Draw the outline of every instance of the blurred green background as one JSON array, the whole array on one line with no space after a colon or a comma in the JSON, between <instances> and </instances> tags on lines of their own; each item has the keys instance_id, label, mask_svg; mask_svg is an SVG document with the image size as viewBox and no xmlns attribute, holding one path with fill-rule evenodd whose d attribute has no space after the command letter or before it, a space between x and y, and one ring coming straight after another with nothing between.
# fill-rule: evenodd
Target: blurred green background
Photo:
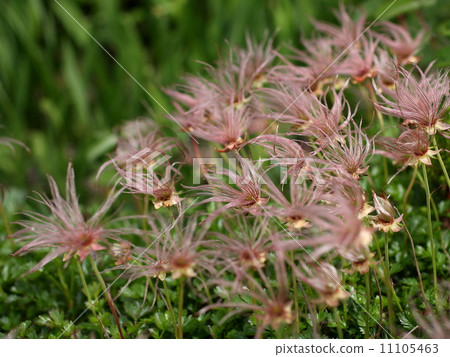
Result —
<instances>
[{"instance_id":1,"label":"blurred green background","mask_svg":"<svg viewBox=\"0 0 450 357\"><path fill-rule=\"evenodd\" d=\"M113 128L127 120L151 113L157 122L176 128L163 111L82 29L54 0L1 0L0 5L0 126L0 136L8 136L23 141L31 150L31 154L18 147L14 155L7 147L0 147L0 183L12 190L28 194L33 189L40 191L46 189L45 174L49 173L60 182L64 180L68 160L74 161L78 180L91 179L114 145ZM225 40L244 46L246 32L260 40L266 31L271 34L278 30L275 42L277 46L288 43L298 46L300 33L310 34L312 30L309 19L314 18L326 21L335 21L333 10L337 8L337 0L281 0L275 1L243 0L147 0L137 1L115 0L60 0L60 4L83 26L170 112L170 102L160 89L181 81L182 74L198 72L202 67L197 61L214 63L220 50L226 48ZM424 26L430 34L423 53L425 64L437 58L440 67L450 64L448 7L444 0L398 0L381 18L394 21L410 23L413 33ZM384 11L393 1L371 0L367 1L343 1L353 7L355 17L364 9L371 21Z\"/></svg>"}]
</instances>

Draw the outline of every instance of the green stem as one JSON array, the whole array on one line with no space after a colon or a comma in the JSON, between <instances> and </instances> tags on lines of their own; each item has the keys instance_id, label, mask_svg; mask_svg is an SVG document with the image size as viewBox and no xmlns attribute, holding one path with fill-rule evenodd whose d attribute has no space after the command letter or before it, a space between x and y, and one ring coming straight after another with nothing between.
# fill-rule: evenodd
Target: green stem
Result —
<instances>
[{"instance_id":1,"label":"green stem","mask_svg":"<svg viewBox=\"0 0 450 357\"><path fill-rule=\"evenodd\" d=\"M2 217L3 222L5 227L6 233L7 231L7 236L11 236L12 232L10 228L9 223L7 218L6 213L4 209L3 204L0 197L0 214Z\"/></svg>"},{"instance_id":2,"label":"green stem","mask_svg":"<svg viewBox=\"0 0 450 357\"><path fill-rule=\"evenodd\" d=\"M333 310L334 317L337 327L338 335L339 339L343 339L343 333L341 323L341 321L338 308L336 307L334 307Z\"/></svg>"},{"instance_id":3,"label":"green stem","mask_svg":"<svg viewBox=\"0 0 450 357\"><path fill-rule=\"evenodd\" d=\"M91 297L85 278L80 261L79 257L75 257L76 264L85 293L88 299L88 307L92 312L95 317L99 322L104 332L105 336L109 337L105 327L104 327L103 323L98 316L95 310L94 303Z\"/></svg>"},{"instance_id":4,"label":"green stem","mask_svg":"<svg viewBox=\"0 0 450 357\"><path fill-rule=\"evenodd\" d=\"M183 333L182 316L183 310L184 290L184 278L183 276L179 278L178 285L178 318L179 338L183 340Z\"/></svg>"},{"instance_id":5,"label":"green stem","mask_svg":"<svg viewBox=\"0 0 450 357\"><path fill-rule=\"evenodd\" d=\"M365 338L368 339L369 337L369 321L370 301L371 296L370 285L370 268L369 270L365 275L365 287L366 301L366 305L365 324Z\"/></svg>"},{"instance_id":6,"label":"green stem","mask_svg":"<svg viewBox=\"0 0 450 357\"><path fill-rule=\"evenodd\" d=\"M169 292L166 281L164 278L163 283L163 287L166 297L168 310L172 320L175 336L177 339L179 338L177 324L170 297Z\"/></svg>"},{"instance_id":7,"label":"green stem","mask_svg":"<svg viewBox=\"0 0 450 357\"><path fill-rule=\"evenodd\" d=\"M146 231L147 229L147 218L149 203L149 199L148 195L145 195L144 202L143 214L142 223L143 230Z\"/></svg>"},{"instance_id":8,"label":"green stem","mask_svg":"<svg viewBox=\"0 0 450 357\"><path fill-rule=\"evenodd\" d=\"M383 169L384 173L384 176L386 183L389 179L388 166L386 157L382 156ZM383 131L385 127L382 113L377 109L375 107L375 110L377 117L379 121L381 130ZM374 91L370 83L367 83L367 87L369 91L369 95L371 99L375 102L376 102L376 96Z\"/></svg>"},{"instance_id":9,"label":"green stem","mask_svg":"<svg viewBox=\"0 0 450 357\"><path fill-rule=\"evenodd\" d=\"M424 182L425 189L426 193L427 213L429 231L429 235L431 248L432 263L433 273L433 279L434 291L435 303L438 307L438 293L437 274L436 259L436 255L434 243L433 231L431 215L431 196L429 186L428 178L425 165L422 165Z\"/></svg>"},{"instance_id":10,"label":"green stem","mask_svg":"<svg viewBox=\"0 0 450 357\"><path fill-rule=\"evenodd\" d=\"M405 193L402 205L402 213L406 214L406 210L407 200L409 195L414 184L417 173L417 171L418 165L414 166L414 169L412 177Z\"/></svg>"},{"instance_id":11,"label":"green stem","mask_svg":"<svg viewBox=\"0 0 450 357\"><path fill-rule=\"evenodd\" d=\"M114 318L119 334L122 340L124 338L119 319L118 318L115 307L109 292L109 288L107 287L101 274L98 269L95 261L89 253L88 258L96 276L103 290L106 295L107 301Z\"/></svg>"},{"instance_id":12,"label":"green stem","mask_svg":"<svg viewBox=\"0 0 450 357\"><path fill-rule=\"evenodd\" d=\"M60 283L64 293L68 301L69 309L72 309L73 305L73 301L72 297L70 293L67 285L64 278L59 261L58 260L57 268L57 272Z\"/></svg>"},{"instance_id":13,"label":"green stem","mask_svg":"<svg viewBox=\"0 0 450 357\"><path fill-rule=\"evenodd\" d=\"M435 136L433 136L433 140L432 141L434 146L437 151L437 154L438 160L443 171L447 184L448 187L450 187L450 179L444 163L439 151L438 150L437 142Z\"/></svg>"},{"instance_id":14,"label":"green stem","mask_svg":"<svg viewBox=\"0 0 450 357\"><path fill-rule=\"evenodd\" d=\"M389 272L388 272L384 261L382 261L381 264L382 268L384 272L382 275L383 277L383 281L385 285L387 298L388 302L388 317L390 333L393 335L394 333L395 325L394 314L392 294L392 286L391 282L389 278ZM381 250L376 235L374 235L374 239L376 244L377 252L380 258L381 260L383 256L381 253Z\"/></svg>"},{"instance_id":15,"label":"green stem","mask_svg":"<svg viewBox=\"0 0 450 357\"><path fill-rule=\"evenodd\" d=\"M295 276L293 269L291 274L292 278L292 282L294 297L294 302L295 322L295 329L297 337L299 336L300 330L299 310L298 307L298 295L297 280ZM294 258L293 251L290 251L289 254L290 259L292 263L293 265L294 263Z\"/></svg>"}]
</instances>

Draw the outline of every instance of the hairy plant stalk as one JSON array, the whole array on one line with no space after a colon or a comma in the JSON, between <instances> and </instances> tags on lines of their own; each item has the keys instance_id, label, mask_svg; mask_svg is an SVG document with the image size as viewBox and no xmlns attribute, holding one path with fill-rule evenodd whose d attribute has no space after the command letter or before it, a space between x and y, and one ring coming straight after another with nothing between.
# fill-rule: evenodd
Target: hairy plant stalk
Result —
<instances>
[{"instance_id":1,"label":"hairy plant stalk","mask_svg":"<svg viewBox=\"0 0 450 357\"><path fill-rule=\"evenodd\" d=\"M431 311L431 309L427 300L426 297L425 293L421 274L415 250L414 243L413 239L405 223L405 231L406 231L410 241L412 250L417 272L418 274L419 284L421 291L422 297L429 310Z\"/></svg>"},{"instance_id":2,"label":"hairy plant stalk","mask_svg":"<svg viewBox=\"0 0 450 357\"><path fill-rule=\"evenodd\" d=\"M406 213L406 208L407 200L411 191L413 186L414 186L415 180L417 173L418 165L414 166L413 174L410 181L405 193L402 204L402 212L405 213Z\"/></svg>"},{"instance_id":3,"label":"hairy plant stalk","mask_svg":"<svg viewBox=\"0 0 450 357\"><path fill-rule=\"evenodd\" d=\"M387 160L385 156L382 156L383 169L385 181L388 182L389 178L389 174L388 169ZM374 108L380 125L381 130L383 131L385 127L384 123L384 119L382 113L376 108ZM367 82L367 87L369 91L369 95L370 99L374 102L376 101L376 96L371 84Z\"/></svg>"},{"instance_id":4,"label":"hairy plant stalk","mask_svg":"<svg viewBox=\"0 0 450 357\"><path fill-rule=\"evenodd\" d=\"M7 236L11 236L12 232L10 228L9 224L3 204L0 198L0 214L2 217L2 218L6 232L7 232Z\"/></svg>"},{"instance_id":5,"label":"hairy plant stalk","mask_svg":"<svg viewBox=\"0 0 450 357\"><path fill-rule=\"evenodd\" d=\"M181 339L183 339L183 331L182 316L183 310L184 290L184 278L183 276L178 279L178 326L179 332L178 332L180 340Z\"/></svg>"},{"instance_id":6,"label":"hairy plant stalk","mask_svg":"<svg viewBox=\"0 0 450 357\"><path fill-rule=\"evenodd\" d=\"M365 278L365 290L366 304L365 325L365 338L368 339L369 337L369 320L370 302L371 298L370 279L370 268L368 272L364 274Z\"/></svg>"},{"instance_id":7,"label":"hairy plant stalk","mask_svg":"<svg viewBox=\"0 0 450 357\"><path fill-rule=\"evenodd\" d=\"M334 307L333 309L333 313L334 317L337 327L338 335L339 339L343 339L343 334L341 322L339 311L337 307Z\"/></svg>"},{"instance_id":8,"label":"hairy plant stalk","mask_svg":"<svg viewBox=\"0 0 450 357\"><path fill-rule=\"evenodd\" d=\"M59 261L57 267L57 272L60 284L61 284L63 291L68 301L68 306L70 310L73 306L73 300L68 287L65 281L64 276L62 272L60 264L59 265Z\"/></svg>"},{"instance_id":9,"label":"hairy plant stalk","mask_svg":"<svg viewBox=\"0 0 450 357\"><path fill-rule=\"evenodd\" d=\"M88 254L88 258L90 262L96 276L102 288L106 295L107 301L114 318L119 334L122 340L124 338L119 319L118 318L115 306L110 294L109 289L106 285L102 276L98 269L95 261L90 254L89 256Z\"/></svg>"},{"instance_id":10,"label":"hairy plant stalk","mask_svg":"<svg viewBox=\"0 0 450 357\"><path fill-rule=\"evenodd\" d=\"M390 280L386 265L384 261L382 261L381 264L383 271L382 277L385 286L388 303L388 317L390 333L394 335L395 322L394 317L394 313L392 293L393 288ZM374 238L378 254L381 260L383 256L382 255L378 240L375 234ZM380 300L381 302L381 295Z\"/></svg>"},{"instance_id":11,"label":"hairy plant stalk","mask_svg":"<svg viewBox=\"0 0 450 357\"><path fill-rule=\"evenodd\" d=\"M433 144L434 145L437 152L437 157L445 177L447 184L448 187L450 187L450 179L446 168L442 158L440 154L439 150L435 136L434 135L432 140Z\"/></svg>"},{"instance_id":12,"label":"hairy plant stalk","mask_svg":"<svg viewBox=\"0 0 450 357\"><path fill-rule=\"evenodd\" d=\"M431 196L429 186L428 178L425 165L422 165L424 182L425 189L426 193L427 213L429 231L429 235L431 250L432 261L433 275L433 281L434 291L435 303L438 307L438 293L437 274L436 259L436 255L434 243L433 231L431 213Z\"/></svg>"},{"instance_id":13,"label":"hairy plant stalk","mask_svg":"<svg viewBox=\"0 0 450 357\"><path fill-rule=\"evenodd\" d=\"M88 307L92 312L96 319L98 320L101 327L106 337L109 338L109 335L103 323L96 313L94 305L94 302L93 302L88 288L82 268L79 257L75 257L75 260L80 277L85 293L88 299Z\"/></svg>"},{"instance_id":14,"label":"hairy plant stalk","mask_svg":"<svg viewBox=\"0 0 450 357\"><path fill-rule=\"evenodd\" d=\"M144 202L143 212L142 225L144 231L148 230L147 229L147 219L149 203L149 199L148 195L145 195Z\"/></svg>"},{"instance_id":15,"label":"hairy plant stalk","mask_svg":"<svg viewBox=\"0 0 450 357\"><path fill-rule=\"evenodd\" d=\"M163 287L166 297L166 303L171 317L174 330L175 336L178 340L179 337L177 323L174 312L171 302L170 296L169 294L169 290L167 286L166 280L164 278L163 283Z\"/></svg>"},{"instance_id":16,"label":"hairy plant stalk","mask_svg":"<svg viewBox=\"0 0 450 357\"><path fill-rule=\"evenodd\" d=\"M292 275L291 273L294 298L294 303L295 323L295 329L297 336L299 335L300 331L299 308L298 310L298 295L297 280L294 273L293 269L291 267ZM294 263L294 258L293 251L290 251L289 254L290 259L292 263L293 265Z\"/></svg>"}]
</instances>

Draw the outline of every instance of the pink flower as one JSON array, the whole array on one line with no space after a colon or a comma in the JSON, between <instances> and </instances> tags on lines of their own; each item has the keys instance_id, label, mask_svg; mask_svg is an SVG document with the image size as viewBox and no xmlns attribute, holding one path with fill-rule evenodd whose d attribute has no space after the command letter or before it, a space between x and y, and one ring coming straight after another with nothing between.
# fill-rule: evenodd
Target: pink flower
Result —
<instances>
[{"instance_id":1,"label":"pink flower","mask_svg":"<svg viewBox=\"0 0 450 357\"><path fill-rule=\"evenodd\" d=\"M204 121L193 128L192 133L194 136L216 143L223 145L222 149L215 149L219 152L225 152L237 149L244 141L247 129L248 129L250 121L249 114L245 109L226 108L226 109L214 111L209 120Z\"/></svg>"},{"instance_id":2,"label":"pink flower","mask_svg":"<svg viewBox=\"0 0 450 357\"><path fill-rule=\"evenodd\" d=\"M206 254L204 249L200 255L200 247L206 243L203 239L209 227L208 225L198 226L198 215L188 217L180 216L174 223L170 224L164 216L157 214L147 218L150 226L150 232L146 233L152 238L151 242L147 248L139 247L129 242L125 242L132 246L131 251L131 258L128 262L112 269L126 269L126 274L130 282L143 276L158 279L163 281L169 273L173 279L177 279L183 276L189 278L195 277L199 271L209 270L213 269L204 258Z\"/></svg>"},{"instance_id":3,"label":"pink flower","mask_svg":"<svg viewBox=\"0 0 450 357\"><path fill-rule=\"evenodd\" d=\"M382 24L384 33L374 33L373 35L377 38L384 44L388 46L391 51L396 57L399 64L403 65L409 62L412 63L417 63L419 59L415 56L423 40L425 32L424 30L420 31L415 38L412 37L407 28L401 26L390 22L385 22Z\"/></svg>"},{"instance_id":4,"label":"pink flower","mask_svg":"<svg viewBox=\"0 0 450 357\"><path fill-rule=\"evenodd\" d=\"M323 94L323 86L329 83L333 84L332 78L336 73L336 63L336 56L332 42L326 38L319 38L311 40L302 39L305 50L292 49L293 53L290 57L294 61L301 61L305 66L299 66L294 64L280 55L285 64L279 65L273 68L269 73L268 77L270 81L276 84L281 83L290 87L294 86L304 89L309 88L314 94Z\"/></svg>"},{"instance_id":5,"label":"pink flower","mask_svg":"<svg viewBox=\"0 0 450 357\"><path fill-rule=\"evenodd\" d=\"M343 74L351 76L356 83L363 82L365 79L374 77L376 75L375 58L375 50L377 49L378 41L374 41L372 38L368 39L364 37L360 38L361 46L359 47L350 47L348 54L342 63L337 66L336 73Z\"/></svg>"},{"instance_id":6,"label":"pink flower","mask_svg":"<svg viewBox=\"0 0 450 357\"><path fill-rule=\"evenodd\" d=\"M395 212L387 197L379 196L373 192L373 197L375 209L377 213L377 216L371 217L371 222L374 228L375 228L386 233L390 231L394 232L399 232L402 228L401 223L404 215L401 215L397 218L395 218Z\"/></svg>"},{"instance_id":7,"label":"pink flower","mask_svg":"<svg viewBox=\"0 0 450 357\"><path fill-rule=\"evenodd\" d=\"M292 310L292 302L289 295L288 277L285 264L286 258L281 250L277 249L275 255L275 275L274 279L277 283L276 289L269 281L269 276L260 268L257 269L257 273L260 279L257 279L251 274L236 265L232 265L230 270L235 276L232 282L224 278L217 281L217 283L224 295L226 294L231 301L227 302L212 304L200 310L200 314L215 308L233 308L222 320L223 321L234 315L250 310L254 312L256 317L259 322L255 336L255 338L261 338L264 330L269 325L276 329L280 327L282 323L289 324L293 323L294 317ZM235 296L239 296L242 302L236 302L232 300ZM251 299L242 299L242 296L246 296Z\"/></svg>"},{"instance_id":8,"label":"pink flower","mask_svg":"<svg viewBox=\"0 0 450 357\"><path fill-rule=\"evenodd\" d=\"M415 66L411 72L398 66L399 78L394 80L395 86L395 90L388 93L394 98L392 100L379 93L380 102L375 102L374 104L378 110L385 114L404 119L406 124L412 124L420 127L426 130L431 134L435 134L437 130L447 131L450 126L442 121L450 105L449 91L450 87L448 76L450 70L446 70L434 73L430 73L431 65L424 73L419 67ZM411 73L415 68L419 73L420 77L416 79Z\"/></svg>"},{"instance_id":9,"label":"pink flower","mask_svg":"<svg viewBox=\"0 0 450 357\"><path fill-rule=\"evenodd\" d=\"M106 213L121 192L119 191L109 197L91 218L86 221L80 210L75 189L74 173L71 163L68 168L66 186L66 198L61 197L59 190L53 178L49 177L50 188L52 195L52 199L41 196L39 202L50 208L51 216L33 212L23 213L30 219L16 222L24 228L13 234L21 241L27 241L26 245L17 251L14 255L26 254L44 248L51 248L50 252L28 272L35 272L60 255L64 255L63 260L68 260L77 254L82 261L88 255L104 249L108 239L117 239L121 234L123 230L115 229L107 229L101 222Z\"/></svg>"},{"instance_id":10,"label":"pink flower","mask_svg":"<svg viewBox=\"0 0 450 357\"><path fill-rule=\"evenodd\" d=\"M396 163L399 163L405 166L416 166L420 163L431 166L431 159L438 151L430 149L429 133L420 128L415 129L407 129L402 132L398 138L382 137L384 138L379 139L379 145L385 150L380 150L377 152L391 159Z\"/></svg>"},{"instance_id":11,"label":"pink flower","mask_svg":"<svg viewBox=\"0 0 450 357\"><path fill-rule=\"evenodd\" d=\"M213 242L215 250L211 249L215 265L225 264L224 270L229 267L230 262L244 269L256 270L264 267L268 255L273 249L272 245L273 235L278 233L272 231L269 226L270 217L262 220L254 220L251 225L248 218L242 215L238 215L232 220L233 225L237 224L237 228L231 226L229 221L224 221L224 227L226 228L227 234L212 232L211 236L218 240Z\"/></svg>"},{"instance_id":12,"label":"pink flower","mask_svg":"<svg viewBox=\"0 0 450 357\"><path fill-rule=\"evenodd\" d=\"M177 170L167 161L163 163L164 170L163 174L156 171L160 167L152 167L153 163L151 162L147 164L138 161L135 166L126 168L125 170L122 169L114 163L116 170L122 179L121 183L127 192L134 194L148 195L153 197L153 204L156 210L162 207L168 207L176 205L180 207L181 198L179 197L175 188L176 176L171 177L173 172L176 175L180 175L179 171Z\"/></svg>"},{"instance_id":13,"label":"pink flower","mask_svg":"<svg viewBox=\"0 0 450 357\"><path fill-rule=\"evenodd\" d=\"M222 176L222 179L208 174L206 177L208 184L190 188L199 195L210 196L196 205L212 202L221 202L226 204L219 208L204 221L209 222L223 212L232 208L242 210L245 212L256 213L260 211L260 206L265 205L269 199L262 196L262 190L259 182L260 177L254 165L238 156L239 161L242 169L242 175L226 169L216 169L216 174ZM229 177L233 185L227 184L223 178Z\"/></svg>"},{"instance_id":14,"label":"pink flower","mask_svg":"<svg viewBox=\"0 0 450 357\"><path fill-rule=\"evenodd\" d=\"M283 86L278 88L268 88L263 91L268 108L275 113L270 115L281 122L293 125L297 130L289 134L315 137L320 145L327 144L328 140L340 136L339 131L346 126L353 116L350 110L348 103L343 95L343 88L338 94L335 90L331 90L333 104L329 107L325 101L326 93L320 99L310 91L305 91L298 87L292 86L287 87ZM341 119L344 117L345 118L341 123ZM344 112L347 108L347 113Z\"/></svg>"},{"instance_id":15,"label":"pink flower","mask_svg":"<svg viewBox=\"0 0 450 357\"><path fill-rule=\"evenodd\" d=\"M151 119L140 119L128 122L120 128L120 135L115 152L114 156L100 167L97 177L110 165L114 164L122 168L126 165L127 161L133 158L134 155L138 154L143 150L147 150L149 155L151 152L166 153L175 147L177 147L175 141L170 138L163 137L156 125ZM150 154L148 157L152 157Z\"/></svg>"},{"instance_id":16,"label":"pink flower","mask_svg":"<svg viewBox=\"0 0 450 357\"><path fill-rule=\"evenodd\" d=\"M318 303L324 303L330 307L334 307L338 306L340 301L349 297L349 295L342 287L342 281L335 267L329 263L323 262L307 264L306 263L302 264L302 270L296 267L294 268L297 278L309 285L316 290L319 295Z\"/></svg>"},{"instance_id":17,"label":"pink flower","mask_svg":"<svg viewBox=\"0 0 450 357\"><path fill-rule=\"evenodd\" d=\"M315 28L330 37L332 43L341 49L344 49L354 43L364 31L366 20L366 15L362 14L357 21L353 21L352 19L346 11L343 4L340 4L339 12L335 11L335 17L340 21L340 26L316 21L313 21ZM356 46L358 46L358 42L356 42Z\"/></svg>"},{"instance_id":18,"label":"pink flower","mask_svg":"<svg viewBox=\"0 0 450 357\"><path fill-rule=\"evenodd\" d=\"M368 138L359 126L354 123L353 126L354 130L352 130L350 124L347 129L347 134L343 140L336 140L332 138L328 139L328 146L325 147L323 151L323 159L335 167L339 174L358 180L368 169L368 163L372 157L374 152L374 147L373 140Z\"/></svg>"}]
</instances>

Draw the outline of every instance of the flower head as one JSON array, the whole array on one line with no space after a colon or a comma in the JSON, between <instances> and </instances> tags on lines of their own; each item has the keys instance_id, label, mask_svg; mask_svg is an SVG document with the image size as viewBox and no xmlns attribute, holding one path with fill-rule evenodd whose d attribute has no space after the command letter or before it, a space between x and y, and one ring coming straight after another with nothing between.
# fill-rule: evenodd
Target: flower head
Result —
<instances>
[{"instance_id":1,"label":"flower head","mask_svg":"<svg viewBox=\"0 0 450 357\"><path fill-rule=\"evenodd\" d=\"M296 268L296 273L298 278L316 290L319 295L318 303L324 303L330 307L334 307L338 305L341 300L346 299L349 295L342 287L341 279L337 272L336 268L331 264L324 262L319 262L321 263L309 265L303 264L303 272Z\"/></svg>"},{"instance_id":2,"label":"flower head","mask_svg":"<svg viewBox=\"0 0 450 357\"><path fill-rule=\"evenodd\" d=\"M374 33L374 36L380 40L384 44L388 46L391 51L396 57L399 64L403 65L407 63L417 63L418 59L415 55L417 52L423 40L425 32L421 31L417 34L415 38L412 37L407 28L390 22L384 22L382 25L383 33Z\"/></svg>"},{"instance_id":3,"label":"flower head","mask_svg":"<svg viewBox=\"0 0 450 357\"><path fill-rule=\"evenodd\" d=\"M377 213L376 217L371 217L373 227L379 230L386 232L392 231L393 232L399 232L402 228L401 223L404 215L401 215L397 218L395 218L395 212L393 207L387 198L375 194L375 191L373 194L374 206Z\"/></svg>"},{"instance_id":4,"label":"flower head","mask_svg":"<svg viewBox=\"0 0 450 357\"><path fill-rule=\"evenodd\" d=\"M262 190L259 182L260 177L256 169L251 162L238 156L239 162L241 163L242 175L226 169L216 169L215 174L221 175L222 179L213 176L209 174L207 176L208 184L191 188L200 195L211 196L197 204L199 205L210 202L221 202L226 204L218 209L207 218L206 221L211 221L221 213L232 208L243 210L244 212L255 213L259 211L261 206L267 204L268 198L262 196ZM228 184L223 180L226 176L231 180L232 184Z\"/></svg>"},{"instance_id":5,"label":"flower head","mask_svg":"<svg viewBox=\"0 0 450 357\"><path fill-rule=\"evenodd\" d=\"M337 25L313 21L315 28L330 37L334 45L341 49L344 49L353 44L359 45L358 40L364 32L364 28L366 21L366 15L364 14L355 21L352 19L346 11L343 4L341 4L339 11L334 13L340 24Z\"/></svg>"},{"instance_id":6,"label":"flower head","mask_svg":"<svg viewBox=\"0 0 450 357\"><path fill-rule=\"evenodd\" d=\"M374 150L373 139L369 139L367 135L362 130L358 125L354 124L354 130L352 130L350 124L347 129L347 134L344 140L334 140L331 138L328 139L328 146L326 146L323 152L324 160L328 162L334 166L340 175L358 180L368 169L368 163L372 157Z\"/></svg>"},{"instance_id":7,"label":"flower head","mask_svg":"<svg viewBox=\"0 0 450 357\"><path fill-rule=\"evenodd\" d=\"M245 135L250 123L250 118L248 112L243 109L227 108L213 112L210 120L204 121L193 128L192 133L194 136L216 143L223 145L222 149L215 149L219 152L225 152L237 149L244 141Z\"/></svg>"},{"instance_id":8,"label":"flower head","mask_svg":"<svg viewBox=\"0 0 450 357\"><path fill-rule=\"evenodd\" d=\"M155 123L149 119L140 119L128 122L120 128L119 137L114 156L100 167L97 177L105 170L105 168L113 164L121 168L124 168L128 161L144 150L150 152L166 153L175 147L176 145L174 140L163 137L159 131ZM150 165L152 163L148 161L146 164ZM147 155L147 157L152 158L152 155Z\"/></svg>"},{"instance_id":9,"label":"flower head","mask_svg":"<svg viewBox=\"0 0 450 357\"><path fill-rule=\"evenodd\" d=\"M450 129L450 125L446 124L442 120L450 105L450 101L449 94L450 84L448 76L449 70L442 71L435 73L430 73L431 66L424 73L418 66L413 67L419 72L420 78L415 78L411 72L398 66L399 78L394 81L396 90L389 93L393 96L392 100L379 93L380 102L375 102L374 104L378 110L385 114L404 119L406 124L412 124L426 130L431 134L435 134L437 130L441 130L445 131Z\"/></svg>"},{"instance_id":10,"label":"flower head","mask_svg":"<svg viewBox=\"0 0 450 357\"><path fill-rule=\"evenodd\" d=\"M407 129L402 132L398 138L383 137L379 140L379 144L384 150L378 152L394 160L394 162L399 163L405 166L415 166L421 163L431 166L431 157L437 154L437 151L430 149L429 133L420 128L414 129Z\"/></svg>"},{"instance_id":11,"label":"flower head","mask_svg":"<svg viewBox=\"0 0 450 357\"><path fill-rule=\"evenodd\" d=\"M71 163L68 168L66 184L66 198L62 197L55 181L49 176L49 180L52 198L41 196L39 202L50 209L51 216L33 212L24 212L29 219L16 222L24 228L14 234L19 240L28 242L25 246L18 250L14 255L26 254L44 248L51 248L51 250L30 272L36 271L57 257L63 255L65 261L77 254L82 261L88 255L106 249L108 239L117 239L123 231L116 229L107 229L101 222L107 211L121 192L119 191L108 198L92 217L87 220L83 217L79 206L75 188L74 172Z\"/></svg>"}]
</instances>

